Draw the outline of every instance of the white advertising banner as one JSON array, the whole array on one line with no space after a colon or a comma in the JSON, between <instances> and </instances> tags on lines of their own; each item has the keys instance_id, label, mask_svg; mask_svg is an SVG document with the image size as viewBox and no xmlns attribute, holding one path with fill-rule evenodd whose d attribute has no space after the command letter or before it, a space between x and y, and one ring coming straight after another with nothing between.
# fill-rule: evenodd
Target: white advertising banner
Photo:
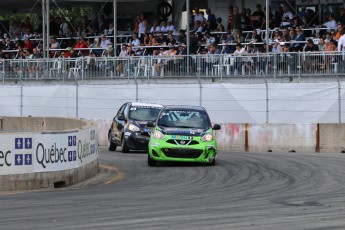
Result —
<instances>
[{"instance_id":1,"label":"white advertising banner","mask_svg":"<svg viewBox=\"0 0 345 230\"><path fill-rule=\"evenodd\" d=\"M12 133L8 134L1 134L0 147L0 175L19 174L25 173L44 172L67 170L83 166L97 159L98 155L98 135L95 127L87 129L69 132L49 133L29 133L31 132L16 134Z\"/></svg>"}]
</instances>

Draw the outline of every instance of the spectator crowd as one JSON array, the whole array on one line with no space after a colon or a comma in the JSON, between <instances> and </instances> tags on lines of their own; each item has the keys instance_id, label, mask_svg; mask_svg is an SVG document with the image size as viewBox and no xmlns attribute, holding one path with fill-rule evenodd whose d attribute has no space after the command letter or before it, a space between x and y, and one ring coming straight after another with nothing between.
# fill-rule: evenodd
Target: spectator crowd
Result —
<instances>
[{"instance_id":1,"label":"spectator crowd","mask_svg":"<svg viewBox=\"0 0 345 230\"><path fill-rule=\"evenodd\" d=\"M299 12L295 12L286 5L281 5L276 12L269 11L269 28L271 32L269 36L271 42L267 45L263 38L266 25L265 9L259 3L254 12L248 8L239 9L236 5L229 7L227 21L215 16L209 8L204 12L196 8L191 11L188 21L190 29L190 43L187 44L187 37L185 28L177 31L171 19L152 20L146 19L143 13L137 16L134 25L134 30L129 39L119 36L115 42L121 45L116 54L114 54L114 30L113 19L104 14L89 20L86 16L81 24L75 25L61 17L50 17L49 25L51 38L50 43L50 58L57 57L66 58L84 56L98 57L103 56L117 56L122 57L148 55L186 55L186 45L189 45L190 54L218 54L222 53L239 54L270 51L274 53L304 51L340 51L345 45L344 27L345 19L344 8L334 13L329 13L328 18L322 23L318 21L317 13L304 7ZM10 24L9 30L1 34L0 45L0 59L33 59L42 57L42 17L34 29L28 16L22 23L14 19Z\"/></svg>"}]
</instances>

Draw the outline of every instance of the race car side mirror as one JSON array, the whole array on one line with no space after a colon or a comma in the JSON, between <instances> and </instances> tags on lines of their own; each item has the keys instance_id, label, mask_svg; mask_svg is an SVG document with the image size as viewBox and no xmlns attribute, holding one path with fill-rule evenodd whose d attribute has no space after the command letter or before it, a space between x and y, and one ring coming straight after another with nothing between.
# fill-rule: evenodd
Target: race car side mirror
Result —
<instances>
[{"instance_id":1,"label":"race car side mirror","mask_svg":"<svg viewBox=\"0 0 345 230\"><path fill-rule=\"evenodd\" d=\"M213 128L211 129L216 130L220 130L221 128L222 127L218 124L214 124Z\"/></svg>"}]
</instances>

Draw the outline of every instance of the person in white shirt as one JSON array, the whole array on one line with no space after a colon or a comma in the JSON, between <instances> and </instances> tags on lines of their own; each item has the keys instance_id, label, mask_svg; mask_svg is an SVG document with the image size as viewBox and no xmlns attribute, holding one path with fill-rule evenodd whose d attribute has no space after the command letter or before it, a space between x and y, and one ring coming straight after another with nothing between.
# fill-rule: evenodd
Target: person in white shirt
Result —
<instances>
[{"instance_id":1,"label":"person in white shirt","mask_svg":"<svg viewBox=\"0 0 345 230\"><path fill-rule=\"evenodd\" d=\"M164 21L162 21L160 27L160 31L164 33L167 33L168 30L166 29L168 29L166 25L166 22Z\"/></svg>"},{"instance_id":2,"label":"person in white shirt","mask_svg":"<svg viewBox=\"0 0 345 230\"><path fill-rule=\"evenodd\" d=\"M139 41L138 36L135 32L132 36L132 40L130 44L132 45L132 49L136 54L139 49L138 48L140 44L140 39Z\"/></svg>"},{"instance_id":3,"label":"person in white shirt","mask_svg":"<svg viewBox=\"0 0 345 230\"><path fill-rule=\"evenodd\" d=\"M194 22L198 21L202 22L206 21L205 20L204 16L200 13L199 8L195 8L195 13Z\"/></svg>"},{"instance_id":4,"label":"person in white shirt","mask_svg":"<svg viewBox=\"0 0 345 230\"><path fill-rule=\"evenodd\" d=\"M338 51L344 51L345 53L345 34L343 35L342 35L338 41Z\"/></svg>"},{"instance_id":5,"label":"person in white shirt","mask_svg":"<svg viewBox=\"0 0 345 230\"><path fill-rule=\"evenodd\" d=\"M175 29L174 25L173 25L171 20L169 18L167 21L167 27L166 25L167 32L172 31L172 33L175 33L176 32Z\"/></svg>"},{"instance_id":6,"label":"person in white shirt","mask_svg":"<svg viewBox=\"0 0 345 230\"><path fill-rule=\"evenodd\" d=\"M290 23L291 24L294 17L292 13L290 12L292 11L289 11L288 7L284 5L283 8L283 12L284 12L282 16L282 21L286 18L288 18L288 20Z\"/></svg>"},{"instance_id":7,"label":"person in white shirt","mask_svg":"<svg viewBox=\"0 0 345 230\"><path fill-rule=\"evenodd\" d=\"M212 44L216 42L216 41L215 37L212 36L210 32L205 32L205 37L206 43L205 48L206 48L208 49L211 45Z\"/></svg>"},{"instance_id":8,"label":"person in white shirt","mask_svg":"<svg viewBox=\"0 0 345 230\"><path fill-rule=\"evenodd\" d=\"M110 45L112 45L112 42L111 41L107 39L105 34L103 34L99 37L101 37L100 47L103 49L105 49Z\"/></svg>"},{"instance_id":9,"label":"person in white shirt","mask_svg":"<svg viewBox=\"0 0 345 230\"><path fill-rule=\"evenodd\" d=\"M159 27L158 22L156 19L153 23L153 25L150 30L150 34L151 32L155 37L156 35L158 34L156 33L161 31L160 25Z\"/></svg>"},{"instance_id":10,"label":"person in white shirt","mask_svg":"<svg viewBox=\"0 0 345 230\"><path fill-rule=\"evenodd\" d=\"M322 25L325 26L327 27L325 28L337 30L337 23L334 18L334 14L330 14L329 17L329 21L326 22Z\"/></svg>"}]
</instances>

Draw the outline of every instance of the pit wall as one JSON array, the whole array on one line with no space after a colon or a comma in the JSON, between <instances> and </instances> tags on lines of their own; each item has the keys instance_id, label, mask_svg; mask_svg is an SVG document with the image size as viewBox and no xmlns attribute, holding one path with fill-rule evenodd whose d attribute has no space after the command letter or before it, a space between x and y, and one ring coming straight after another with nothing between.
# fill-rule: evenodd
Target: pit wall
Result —
<instances>
[{"instance_id":1,"label":"pit wall","mask_svg":"<svg viewBox=\"0 0 345 230\"><path fill-rule=\"evenodd\" d=\"M61 187L81 182L97 174L99 170L98 155L98 135L96 123L87 120L58 118L43 118L37 117L33 118L7 117L1 117L0 146L0 191L6 191Z\"/></svg>"},{"instance_id":2,"label":"pit wall","mask_svg":"<svg viewBox=\"0 0 345 230\"><path fill-rule=\"evenodd\" d=\"M345 151L345 124L249 124L227 123L221 123L221 130L217 131L216 132L219 150L238 152L322 152L341 152ZM111 121L99 119L95 121L98 125L99 141L100 145L107 145L107 136Z\"/></svg>"}]
</instances>

